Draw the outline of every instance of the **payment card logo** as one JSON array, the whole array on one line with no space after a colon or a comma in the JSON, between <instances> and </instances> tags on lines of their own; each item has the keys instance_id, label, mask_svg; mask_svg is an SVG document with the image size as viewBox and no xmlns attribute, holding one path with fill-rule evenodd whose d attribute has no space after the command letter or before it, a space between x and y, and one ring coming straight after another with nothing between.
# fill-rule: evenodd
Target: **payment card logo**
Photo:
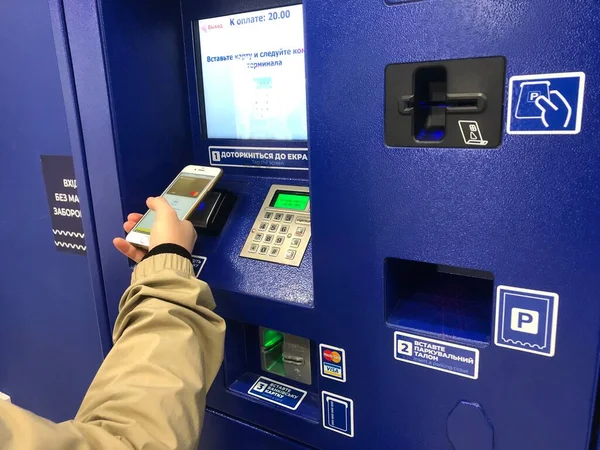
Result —
<instances>
[{"instance_id":1,"label":"payment card logo","mask_svg":"<svg viewBox=\"0 0 600 450\"><path fill-rule=\"evenodd\" d=\"M343 349L323 344L320 344L320 370L321 376L343 382L346 382L346 373L345 350Z\"/></svg>"},{"instance_id":2,"label":"payment card logo","mask_svg":"<svg viewBox=\"0 0 600 450\"><path fill-rule=\"evenodd\" d=\"M339 352L330 350L331 349L327 349L323 351L323 357L324 357L326 361L330 362L339 363L341 360L341 356Z\"/></svg>"}]
</instances>

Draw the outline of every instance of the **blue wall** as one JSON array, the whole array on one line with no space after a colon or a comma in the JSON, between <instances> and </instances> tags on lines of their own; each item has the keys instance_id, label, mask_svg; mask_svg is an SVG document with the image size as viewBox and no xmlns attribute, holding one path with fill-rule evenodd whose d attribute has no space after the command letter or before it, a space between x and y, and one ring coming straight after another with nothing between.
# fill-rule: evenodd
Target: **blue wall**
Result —
<instances>
[{"instance_id":1,"label":"blue wall","mask_svg":"<svg viewBox=\"0 0 600 450\"><path fill-rule=\"evenodd\" d=\"M2 217L0 221L0 244L2 259L0 274L0 389L10 395L15 403L54 420L63 420L73 417L86 390L103 358L103 346L107 341L106 316L100 292L94 290L94 278L90 274L90 259L94 254L94 237L88 237L88 256L57 252L55 248L40 159L40 155L72 155L73 105L65 103L64 89L69 90L68 76L71 68L65 65L66 48L61 45L60 22L56 9L51 12L47 0L7 0L0 3L0 109L0 191L2 195ZM86 222L86 232L90 231L90 215L85 187L79 191ZM78 164L76 171L79 179L84 178L82 168Z\"/></svg>"}]
</instances>

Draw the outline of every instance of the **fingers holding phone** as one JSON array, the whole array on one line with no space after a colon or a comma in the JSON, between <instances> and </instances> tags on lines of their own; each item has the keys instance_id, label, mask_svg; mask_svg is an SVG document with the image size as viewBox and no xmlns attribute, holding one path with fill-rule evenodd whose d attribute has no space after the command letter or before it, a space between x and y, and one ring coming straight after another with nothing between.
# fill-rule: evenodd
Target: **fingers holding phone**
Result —
<instances>
[{"instance_id":1,"label":"fingers holding phone","mask_svg":"<svg viewBox=\"0 0 600 450\"><path fill-rule=\"evenodd\" d=\"M147 253L147 251L140 248L136 247L122 238L115 238L113 241L114 246L124 255L129 258L138 263L140 262ZM128 215L127 220L123 225L123 227L126 233L129 233L141 219L144 215L137 213L132 213Z\"/></svg>"},{"instance_id":2,"label":"fingers holding phone","mask_svg":"<svg viewBox=\"0 0 600 450\"><path fill-rule=\"evenodd\" d=\"M191 222L186 220L180 221L175 211L164 198L160 197L152 198L147 199L147 207L155 213L155 219L151 229L149 250L159 245L170 243L179 245L192 253L195 242L197 238L197 234ZM115 238L113 242L115 246L121 253L134 261L139 263L147 253L147 251L134 245L122 238ZM127 220L123 226L125 232L130 233L144 215L137 213L133 213L128 215Z\"/></svg>"},{"instance_id":3,"label":"fingers holding phone","mask_svg":"<svg viewBox=\"0 0 600 450\"><path fill-rule=\"evenodd\" d=\"M211 190L222 174L222 169L214 167L195 166L191 165L184 168L161 195L161 202L155 207L160 208L165 204L170 205L169 212L165 217L174 211L177 217L181 221L189 218L200 204L207 193ZM157 239L150 236L156 216L156 211L151 209L137 222L127 236L126 241L139 248L147 250L159 245ZM189 231L194 227L185 224Z\"/></svg>"},{"instance_id":4,"label":"fingers holding phone","mask_svg":"<svg viewBox=\"0 0 600 450\"><path fill-rule=\"evenodd\" d=\"M175 244L185 248L188 252L192 253L197 238L197 234L191 222L187 220L180 220L176 212L163 197L155 197L147 199L147 205L149 209L155 213L155 219L151 230L149 250L151 250L155 247L162 244Z\"/></svg>"}]
</instances>

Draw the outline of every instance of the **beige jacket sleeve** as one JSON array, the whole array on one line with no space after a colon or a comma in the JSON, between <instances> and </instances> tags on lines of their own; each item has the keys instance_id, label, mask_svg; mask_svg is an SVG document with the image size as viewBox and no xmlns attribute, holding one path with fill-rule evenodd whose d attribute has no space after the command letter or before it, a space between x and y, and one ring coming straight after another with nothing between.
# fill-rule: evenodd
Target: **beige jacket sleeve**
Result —
<instances>
[{"instance_id":1,"label":"beige jacket sleeve","mask_svg":"<svg viewBox=\"0 0 600 450\"><path fill-rule=\"evenodd\" d=\"M121 299L120 310L113 334L114 346L99 370L88 391L74 421L56 424L6 402L0 402L0 447L4 450L77 450L108 449L112 450L197 449L204 416L206 393L217 373L222 362L225 327L224 321L212 311L214 303L209 287L195 278L191 263L185 258L172 254L160 254L144 261L135 268L130 287Z\"/></svg>"}]
</instances>

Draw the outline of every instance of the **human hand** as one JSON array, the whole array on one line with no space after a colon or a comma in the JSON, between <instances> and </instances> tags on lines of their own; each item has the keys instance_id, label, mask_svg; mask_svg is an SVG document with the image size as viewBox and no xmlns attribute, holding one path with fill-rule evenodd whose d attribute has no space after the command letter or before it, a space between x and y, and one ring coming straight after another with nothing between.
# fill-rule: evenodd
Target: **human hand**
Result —
<instances>
[{"instance_id":1,"label":"human hand","mask_svg":"<svg viewBox=\"0 0 600 450\"><path fill-rule=\"evenodd\" d=\"M139 263L147 253L147 251L134 246L122 238L115 238L113 241L114 246L124 255L137 263ZM129 233L140 220L143 216L143 214L136 213L132 213L127 216L127 221L122 225L126 233Z\"/></svg>"},{"instance_id":2,"label":"human hand","mask_svg":"<svg viewBox=\"0 0 600 450\"><path fill-rule=\"evenodd\" d=\"M196 232L191 222L179 220L177 214L164 198L160 197L152 198L147 199L147 205L155 214L155 220L151 230L149 251L158 245L170 243L179 245L192 253L197 236ZM123 254L134 261L139 263L147 253L147 251L134 246L122 238L115 238L113 242L116 248ZM127 220L123 226L126 233L129 233L144 215L137 213L128 214Z\"/></svg>"},{"instance_id":3,"label":"human hand","mask_svg":"<svg viewBox=\"0 0 600 450\"><path fill-rule=\"evenodd\" d=\"M152 197L147 200L148 208L155 212L155 220L151 230L149 251L155 247L162 244L175 244L185 248L191 255L197 238L197 234L194 227L190 221L186 220L180 220L176 212L163 197Z\"/></svg>"}]
</instances>

